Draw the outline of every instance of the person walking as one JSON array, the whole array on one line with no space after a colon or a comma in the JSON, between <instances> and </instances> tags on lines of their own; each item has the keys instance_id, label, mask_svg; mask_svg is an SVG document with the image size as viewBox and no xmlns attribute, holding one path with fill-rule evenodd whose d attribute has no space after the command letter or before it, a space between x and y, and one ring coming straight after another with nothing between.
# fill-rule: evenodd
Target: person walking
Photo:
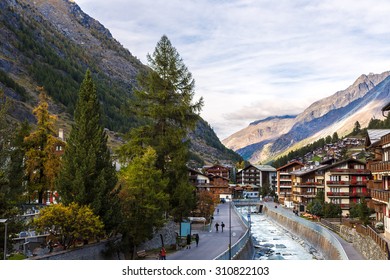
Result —
<instances>
[{"instance_id":1,"label":"person walking","mask_svg":"<svg viewBox=\"0 0 390 280\"><path fill-rule=\"evenodd\" d=\"M221 230L223 233L223 230L225 226L225 225L222 221L221 224Z\"/></svg>"},{"instance_id":2,"label":"person walking","mask_svg":"<svg viewBox=\"0 0 390 280\"><path fill-rule=\"evenodd\" d=\"M219 227L219 223L218 222L215 224L216 232L218 232Z\"/></svg>"},{"instance_id":3,"label":"person walking","mask_svg":"<svg viewBox=\"0 0 390 280\"><path fill-rule=\"evenodd\" d=\"M189 233L187 236L187 249L191 249L191 236Z\"/></svg>"},{"instance_id":4,"label":"person walking","mask_svg":"<svg viewBox=\"0 0 390 280\"><path fill-rule=\"evenodd\" d=\"M162 247L160 251L160 259L162 260L166 260L166 251L164 247Z\"/></svg>"},{"instance_id":5,"label":"person walking","mask_svg":"<svg viewBox=\"0 0 390 280\"><path fill-rule=\"evenodd\" d=\"M195 235L196 247L198 247L199 241L199 234L197 234Z\"/></svg>"}]
</instances>

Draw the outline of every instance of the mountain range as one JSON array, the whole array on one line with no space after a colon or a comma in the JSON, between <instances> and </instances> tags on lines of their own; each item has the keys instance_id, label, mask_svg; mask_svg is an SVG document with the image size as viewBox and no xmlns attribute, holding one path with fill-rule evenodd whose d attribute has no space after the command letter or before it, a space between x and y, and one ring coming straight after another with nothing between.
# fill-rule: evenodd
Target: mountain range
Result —
<instances>
[{"instance_id":1,"label":"mountain range","mask_svg":"<svg viewBox=\"0 0 390 280\"><path fill-rule=\"evenodd\" d=\"M222 141L223 144L239 153L245 159L253 163L264 163L269 162L278 157L315 141L337 132L338 136L342 137L348 134L352 131L355 124L358 121L362 128L367 126L369 122L372 118L382 119L381 108L389 102L390 98L390 71L379 74L364 74L357 78L355 82L347 88L337 92L312 104L301 113L295 116L276 116L253 122L247 127L233 134Z\"/></svg>"},{"instance_id":2,"label":"mountain range","mask_svg":"<svg viewBox=\"0 0 390 280\"><path fill-rule=\"evenodd\" d=\"M91 71L95 82L104 117L103 123L109 134L109 138L111 146L120 145L124 133L140 124L139 120L127 113L127 105L131 100L133 91L137 86L137 75L151 70L121 45L101 23L83 12L73 0L0 0L0 88L13 102L13 107L9 114L10 121L20 121L27 120L33 124L35 120L31 110L37 105L38 95L37 87L44 87L51 99L49 110L58 117L58 126L64 129L66 135L69 131L79 88L87 68ZM196 164L225 163L231 164L242 159L238 154L222 145L215 133L205 120L201 119L194 131L190 133L192 161Z\"/></svg>"}]
</instances>

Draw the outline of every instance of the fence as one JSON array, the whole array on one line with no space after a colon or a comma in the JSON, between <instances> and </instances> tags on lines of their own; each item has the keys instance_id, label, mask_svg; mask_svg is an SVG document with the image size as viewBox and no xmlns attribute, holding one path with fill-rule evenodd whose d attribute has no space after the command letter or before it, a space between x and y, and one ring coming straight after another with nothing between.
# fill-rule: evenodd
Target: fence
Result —
<instances>
[{"instance_id":1,"label":"fence","mask_svg":"<svg viewBox=\"0 0 390 280\"><path fill-rule=\"evenodd\" d=\"M387 254L387 259L390 259L390 255L389 248L387 241L382 238L371 226L365 226L360 224L356 224L356 231L361 234L368 236L378 245L385 254Z\"/></svg>"}]
</instances>

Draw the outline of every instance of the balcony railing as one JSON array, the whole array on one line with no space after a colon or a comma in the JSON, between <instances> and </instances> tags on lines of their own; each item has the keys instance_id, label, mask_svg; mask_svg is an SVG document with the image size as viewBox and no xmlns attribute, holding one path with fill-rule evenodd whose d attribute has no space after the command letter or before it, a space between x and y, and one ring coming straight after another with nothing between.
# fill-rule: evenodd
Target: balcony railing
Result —
<instances>
[{"instance_id":1,"label":"balcony railing","mask_svg":"<svg viewBox=\"0 0 390 280\"><path fill-rule=\"evenodd\" d=\"M297 186L304 187L310 187L317 186L321 186L322 184L318 182L300 182L302 183L297 183Z\"/></svg>"},{"instance_id":2,"label":"balcony railing","mask_svg":"<svg viewBox=\"0 0 390 280\"><path fill-rule=\"evenodd\" d=\"M378 172L390 172L390 162L376 162L374 163L369 163L368 167L373 173Z\"/></svg>"},{"instance_id":3,"label":"balcony railing","mask_svg":"<svg viewBox=\"0 0 390 280\"><path fill-rule=\"evenodd\" d=\"M368 197L370 196L369 192L327 192L327 196L330 197Z\"/></svg>"},{"instance_id":4,"label":"balcony railing","mask_svg":"<svg viewBox=\"0 0 390 280\"><path fill-rule=\"evenodd\" d=\"M382 180L370 180L367 185L368 188L371 189L384 190L384 185Z\"/></svg>"},{"instance_id":5,"label":"balcony railing","mask_svg":"<svg viewBox=\"0 0 390 280\"><path fill-rule=\"evenodd\" d=\"M385 203L389 203L390 195L390 191L388 190L376 190L372 189L371 188L370 193L372 199L380 201Z\"/></svg>"},{"instance_id":6,"label":"balcony railing","mask_svg":"<svg viewBox=\"0 0 390 280\"><path fill-rule=\"evenodd\" d=\"M387 135L382 136L381 140L381 144L382 146L388 144L390 144L390 134L385 134Z\"/></svg>"},{"instance_id":7,"label":"balcony railing","mask_svg":"<svg viewBox=\"0 0 390 280\"><path fill-rule=\"evenodd\" d=\"M332 174L370 174L371 172L370 170L366 169L355 169L349 168L351 169L331 169L330 172Z\"/></svg>"},{"instance_id":8,"label":"balcony railing","mask_svg":"<svg viewBox=\"0 0 390 280\"><path fill-rule=\"evenodd\" d=\"M298 196L311 197L315 197L316 195L316 193L314 192L304 192L294 191L293 194Z\"/></svg>"},{"instance_id":9,"label":"balcony railing","mask_svg":"<svg viewBox=\"0 0 390 280\"><path fill-rule=\"evenodd\" d=\"M330 197L349 197L349 192L327 192L327 196Z\"/></svg>"},{"instance_id":10,"label":"balcony railing","mask_svg":"<svg viewBox=\"0 0 390 280\"><path fill-rule=\"evenodd\" d=\"M326 181L327 185L331 185L344 186L354 185L365 186L367 185L367 181L362 181L353 180L349 181Z\"/></svg>"}]
</instances>

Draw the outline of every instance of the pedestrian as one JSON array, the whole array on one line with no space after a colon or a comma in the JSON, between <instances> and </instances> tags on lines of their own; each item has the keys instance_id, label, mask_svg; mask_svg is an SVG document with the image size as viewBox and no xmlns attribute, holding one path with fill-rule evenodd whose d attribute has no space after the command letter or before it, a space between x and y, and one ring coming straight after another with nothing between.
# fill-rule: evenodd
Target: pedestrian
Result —
<instances>
[{"instance_id":1,"label":"pedestrian","mask_svg":"<svg viewBox=\"0 0 390 280\"><path fill-rule=\"evenodd\" d=\"M191 236L189 233L187 236L187 249L191 249Z\"/></svg>"},{"instance_id":2,"label":"pedestrian","mask_svg":"<svg viewBox=\"0 0 390 280\"><path fill-rule=\"evenodd\" d=\"M219 228L219 223L218 222L215 224L216 230L217 233Z\"/></svg>"},{"instance_id":3,"label":"pedestrian","mask_svg":"<svg viewBox=\"0 0 390 280\"><path fill-rule=\"evenodd\" d=\"M195 235L196 247L198 247L199 241L199 234L197 234Z\"/></svg>"},{"instance_id":4,"label":"pedestrian","mask_svg":"<svg viewBox=\"0 0 390 280\"><path fill-rule=\"evenodd\" d=\"M160 259L162 260L166 260L166 251L164 247L162 247L160 251Z\"/></svg>"},{"instance_id":5,"label":"pedestrian","mask_svg":"<svg viewBox=\"0 0 390 280\"><path fill-rule=\"evenodd\" d=\"M221 228L223 233L223 230L225 226L225 225L222 221L221 224Z\"/></svg>"},{"instance_id":6,"label":"pedestrian","mask_svg":"<svg viewBox=\"0 0 390 280\"><path fill-rule=\"evenodd\" d=\"M217 208L217 214L219 214L219 208Z\"/></svg>"}]
</instances>

